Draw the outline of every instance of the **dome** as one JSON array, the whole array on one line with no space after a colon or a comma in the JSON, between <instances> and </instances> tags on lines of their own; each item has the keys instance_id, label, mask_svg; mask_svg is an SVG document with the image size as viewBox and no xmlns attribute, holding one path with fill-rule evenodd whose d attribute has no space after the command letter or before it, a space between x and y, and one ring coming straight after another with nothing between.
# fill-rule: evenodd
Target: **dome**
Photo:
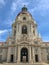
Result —
<instances>
[{"instance_id":1,"label":"dome","mask_svg":"<svg viewBox=\"0 0 49 65\"><path fill-rule=\"evenodd\" d=\"M21 11L17 16L17 17L22 14L25 14L32 17L32 16L28 11L27 7L25 5L24 8L23 6Z\"/></svg>"}]
</instances>

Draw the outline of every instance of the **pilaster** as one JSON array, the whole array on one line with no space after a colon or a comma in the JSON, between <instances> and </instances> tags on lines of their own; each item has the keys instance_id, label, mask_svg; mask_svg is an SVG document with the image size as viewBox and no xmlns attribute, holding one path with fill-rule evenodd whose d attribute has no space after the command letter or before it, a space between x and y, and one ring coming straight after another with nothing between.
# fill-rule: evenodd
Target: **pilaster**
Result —
<instances>
[{"instance_id":1,"label":"pilaster","mask_svg":"<svg viewBox=\"0 0 49 65\"><path fill-rule=\"evenodd\" d=\"M29 46L29 62L31 63L32 62L31 55L31 46Z\"/></svg>"},{"instance_id":2,"label":"pilaster","mask_svg":"<svg viewBox=\"0 0 49 65\"><path fill-rule=\"evenodd\" d=\"M33 64L35 61L35 56L34 47L32 47L33 55Z\"/></svg>"},{"instance_id":3,"label":"pilaster","mask_svg":"<svg viewBox=\"0 0 49 65\"><path fill-rule=\"evenodd\" d=\"M14 62L16 62L16 46L15 49L14 58Z\"/></svg>"},{"instance_id":4,"label":"pilaster","mask_svg":"<svg viewBox=\"0 0 49 65\"><path fill-rule=\"evenodd\" d=\"M20 62L20 47L18 45L18 58L17 62Z\"/></svg>"}]
</instances>

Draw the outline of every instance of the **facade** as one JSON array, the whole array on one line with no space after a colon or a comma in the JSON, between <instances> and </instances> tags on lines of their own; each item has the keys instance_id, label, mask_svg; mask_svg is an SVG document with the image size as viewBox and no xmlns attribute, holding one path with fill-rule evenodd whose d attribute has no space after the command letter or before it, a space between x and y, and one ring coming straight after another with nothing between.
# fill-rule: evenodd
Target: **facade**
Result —
<instances>
[{"instance_id":1,"label":"facade","mask_svg":"<svg viewBox=\"0 0 49 65\"><path fill-rule=\"evenodd\" d=\"M37 29L37 25L33 18L32 17L32 16L28 11L26 7L24 6L22 9L22 10L17 16L14 23L12 25L12 36L8 36L7 40L5 41L7 42L0 42L0 62L5 62L10 63L14 62L15 63L36 63L39 62L37 63L45 62L45 63L49 62L49 42L43 42L42 39L38 33Z\"/></svg>"}]
</instances>

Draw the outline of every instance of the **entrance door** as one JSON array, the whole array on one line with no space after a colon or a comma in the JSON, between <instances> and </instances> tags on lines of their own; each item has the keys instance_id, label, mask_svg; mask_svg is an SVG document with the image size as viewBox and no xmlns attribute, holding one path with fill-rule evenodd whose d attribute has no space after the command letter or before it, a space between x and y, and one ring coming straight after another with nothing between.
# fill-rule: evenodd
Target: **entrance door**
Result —
<instances>
[{"instance_id":1,"label":"entrance door","mask_svg":"<svg viewBox=\"0 0 49 65\"><path fill-rule=\"evenodd\" d=\"M13 62L13 55L11 55L11 62Z\"/></svg>"},{"instance_id":2,"label":"entrance door","mask_svg":"<svg viewBox=\"0 0 49 65\"><path fill-rule=\"evenodd\" d=\"M38 62L38 55L35 55L35 61Z\"/></svg>"},{"instance_id":3,"label":"entrance door","mask_svg":"<svg viewBox=\"0 0 49 65\"><path fill-rule=\"evenodd\" d=\"M28 52L27 48L22 48L21 51L21 62L28 62Z\"/></svg>"}]
</instances>

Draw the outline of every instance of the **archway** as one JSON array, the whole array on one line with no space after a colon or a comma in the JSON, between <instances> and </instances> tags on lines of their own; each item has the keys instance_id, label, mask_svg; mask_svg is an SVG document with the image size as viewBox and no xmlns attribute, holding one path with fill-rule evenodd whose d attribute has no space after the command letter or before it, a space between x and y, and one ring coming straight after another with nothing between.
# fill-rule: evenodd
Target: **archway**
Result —
<instances>
[{"instance_id":1,"label":"archway","mask_svg":"<svg viewBox=\"0 0 49 65\"><path fill-rule=\"evenodd\" d=\"M26 48L22 48L21 51L21 62L28 62L28 49Z\"/></svg>"}]
</instances>

